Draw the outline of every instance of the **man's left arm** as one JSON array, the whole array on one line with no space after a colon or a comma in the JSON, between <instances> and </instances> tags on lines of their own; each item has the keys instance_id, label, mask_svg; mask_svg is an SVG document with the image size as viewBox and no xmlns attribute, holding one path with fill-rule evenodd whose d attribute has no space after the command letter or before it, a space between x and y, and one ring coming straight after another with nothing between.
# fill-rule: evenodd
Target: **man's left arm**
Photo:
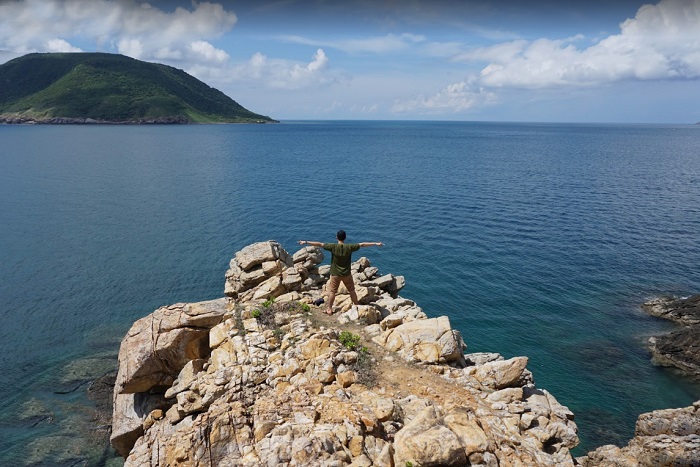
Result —
<instances>
[{"instance_id":1,"label":"man's left arm","mask_svg":"<svg viewBox=\"0 0 700 467\"><path fill-rule=\"evenodd\" d=\"M383 244L382 242L362 242L364 243L359 243L360 248L361 247L378 246L380 247L384 245Z\"/></svg>"}]
</instances>

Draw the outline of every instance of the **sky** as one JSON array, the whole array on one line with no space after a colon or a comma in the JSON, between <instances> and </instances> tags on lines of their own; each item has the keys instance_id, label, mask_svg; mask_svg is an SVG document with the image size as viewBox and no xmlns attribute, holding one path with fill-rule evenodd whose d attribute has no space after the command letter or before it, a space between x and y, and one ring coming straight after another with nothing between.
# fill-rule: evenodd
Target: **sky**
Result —
<instances>
[{"instance_id":1,"label":"sky","mask_svg":"<svg viewBox=\"0 0 700 467\"><path fill-rule=\"evenodd\" d=\"M559 0L350 0L166 1L113 0L0 0L0 63L30 52L109 52L174 66L217 88L248 109L281 120L369 119L545 122L700 123L700 0L664 0L654 3L630 0L563 1Z\"/></svg>"}]
</instances>

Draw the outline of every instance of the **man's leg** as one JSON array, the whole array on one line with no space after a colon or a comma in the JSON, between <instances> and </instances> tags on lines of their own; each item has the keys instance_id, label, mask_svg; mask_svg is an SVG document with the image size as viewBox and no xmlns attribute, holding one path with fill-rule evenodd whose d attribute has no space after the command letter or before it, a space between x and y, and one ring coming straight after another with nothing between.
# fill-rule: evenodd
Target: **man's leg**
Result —
<instances>
[{"instance_id":1,"label":"man's leg","mask_svg":"<svg viewBox=\"0 0 700 467\"><path fill-rule=\"evenodd\" d=\"M331 315L333 312L333 305L340 281L340 277L332 275L328 283L328 304L327 309L324 313Z\"/></svg>"},{"instance_id":2,"label":"man's leg","mask_svg":"<svg viewBox=\"0 0 700 467\"><path fill-rule=\"evenodd\" d=\"M353 280L352 275L342 276L341 278L349 294L354 305L359 305L358 301Z\"/></svg>"}]
</instances>

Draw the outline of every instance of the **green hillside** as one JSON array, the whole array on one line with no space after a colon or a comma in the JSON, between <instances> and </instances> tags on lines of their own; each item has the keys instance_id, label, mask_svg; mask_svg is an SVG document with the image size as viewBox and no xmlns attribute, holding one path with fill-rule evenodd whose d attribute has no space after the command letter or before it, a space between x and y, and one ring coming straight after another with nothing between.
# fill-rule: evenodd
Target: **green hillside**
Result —
<instances>
[{"instance_id":1,"label":"green hillside","mask_svg":"<svg viewBox=\"0 0 700 467\"><path fill-rule=\"evenodd\" d=\"M273 122L271 118L254 113L246 109L220 91L212 88L181 70L166 65L143 62L121 55L98 53L54 53L50 54L29 54L0 65L0 121L33 121L49 123L74 119L88 119L107 122L153 122L204 123Z\"/></svg>"}]
</instances>

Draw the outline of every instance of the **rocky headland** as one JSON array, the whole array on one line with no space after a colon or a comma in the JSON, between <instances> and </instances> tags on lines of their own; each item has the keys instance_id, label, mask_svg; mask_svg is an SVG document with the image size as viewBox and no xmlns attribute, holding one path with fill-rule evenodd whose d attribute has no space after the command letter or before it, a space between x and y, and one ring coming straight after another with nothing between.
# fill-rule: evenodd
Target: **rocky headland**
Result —
<instances>
[{"instance_id":1,"label":"rocky headland","mask_svg":"<svg viewBox=\"0 0 700 467\"><path fill-rule=\"evenodd\" d=\"M643 305L643 309L652 315L673 321L683 327L668 334L653 337L649 339L649 347L655 363L665 366L672 366L695 378L700 378L700 294L685 298L664 297L648 301Z\"/></svg>"},{"instance_id":2,"label":"rocky headland","mask_svg":"<svg viewBox=\"0 0 700 467\"><path fill-rule=\"evenodd\" d=\"M236 253L226 274L225 297L198 303L181 303L163 307L136 322L122 341L115 383L111 443L129 466L151 465L320 466L420 466L641 465L672 465L665 460L691 461L674 465L696 465L700 462L699 407L680 408L681 418L663 411L642 415L637 427L640 449L607 446L576 460L569 453L579 442L573 413L545 389L536 387L526 356L506 359L495 353L464 354L465 344L446 316L429 318L416 303L398 295L405 284L403 276L383 275L364 256L352 264L360 306L354 306L341 285L335 316L326 316L313 304L322 298L330 272L320 248L306 247L291 256L274 240L251 245Z\"/></svg>"}]
</instances>

